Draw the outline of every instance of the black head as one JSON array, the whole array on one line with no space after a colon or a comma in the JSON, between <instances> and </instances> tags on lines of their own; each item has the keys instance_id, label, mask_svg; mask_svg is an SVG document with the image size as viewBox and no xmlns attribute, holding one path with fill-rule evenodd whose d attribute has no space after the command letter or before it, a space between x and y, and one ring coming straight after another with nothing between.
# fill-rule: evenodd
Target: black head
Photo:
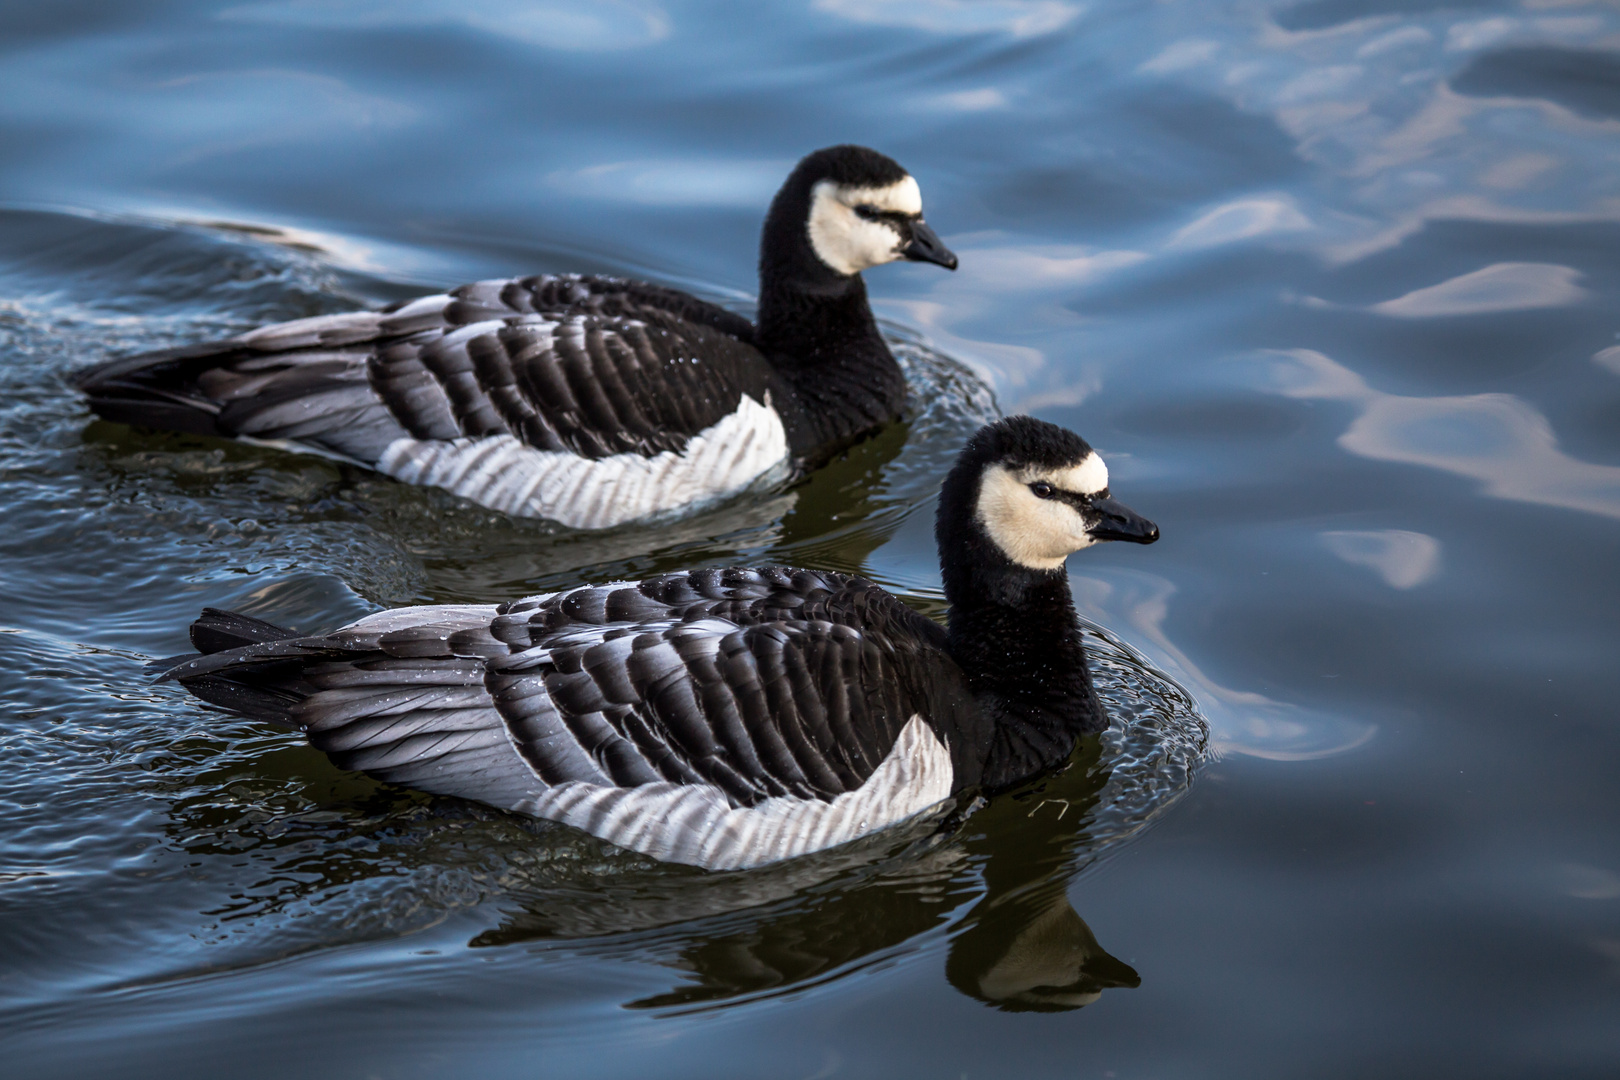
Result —
<instances>
[{"instance_id":1,"label":"black head","mask_svg":"<svg viewBox=\"0 0 1620 1080\"><path fill-rule=\"evenodd\" d=\"M923 220L920 190L915 180L893 159L863 146L841 145L815 151L800 161L773 200L761 238L761 280L792 281L815 289L854 279L864 269L899 259L933 262L954 270L958 261Z\"/></svg>"},{"instance_id":2,"label":"black head","mask_svg":"<svg viewBox=\"0 0 1620 1080\"><path fill-rule=\"evenodd\" d=\"M1013 416L981 428L969 441L942 487L935 529L949 596L955 580L961 586L982 571L993 574L1016 570L1045 574L1062 574L1066 556L1105 539L1149 543L1158 539L1158 527L1111 498L1106 464L1082 438L1062 427L1027 416Z\"/></svg>"},{"instance_id":3,"label":"black head","mask_svg":"<svg viewBox=\"0 0 1620 1080\"><path fill-rule=\"evenodd\" d=\"M830 180L838 184L853 187L888 187L901 182L909 177L908 172L890 157L869 148L851 144L843 144L814 151L800 160L789 179L802 178L812 184L821 180Z\"/></svg>"}]
</instances>

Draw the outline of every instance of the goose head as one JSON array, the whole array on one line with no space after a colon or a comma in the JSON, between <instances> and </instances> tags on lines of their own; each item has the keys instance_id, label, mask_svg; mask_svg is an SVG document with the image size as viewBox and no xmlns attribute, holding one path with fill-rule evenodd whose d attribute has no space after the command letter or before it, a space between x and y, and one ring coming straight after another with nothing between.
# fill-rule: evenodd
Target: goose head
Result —
<instances>
[{"instance_id":1,"label":"goose head","mask_svg":"<svg viewBox=\"0 0 1620 1080\"><path fill-rule=\"evenodd\" d=\"M775 198L765 224L761 248L762 279L774 277L810 286L848 281L866 269L897 260L929 262L954 270L959 262L924 220L921 192L916 180L891 158L863 146L841 145L812 152L799 162Z\"/></svg>"},{"instance_id":2,"label":"goose head","mask_svg":"<svg viewBox=\"0 0 1620 1080\"><path fill-rule=\"evenodd\" d=\"M942 487L936 530L949 591L952 567L970 564L987 571L1010 566L1039 573L1061 572L1068 555L1104 541L1155 542L1160 534L1156 525L1112 497L1106 464L1081 437L1056 425L1027 416L1013 416L984 427L971 438Z\"/></svg>"}]
</instances>

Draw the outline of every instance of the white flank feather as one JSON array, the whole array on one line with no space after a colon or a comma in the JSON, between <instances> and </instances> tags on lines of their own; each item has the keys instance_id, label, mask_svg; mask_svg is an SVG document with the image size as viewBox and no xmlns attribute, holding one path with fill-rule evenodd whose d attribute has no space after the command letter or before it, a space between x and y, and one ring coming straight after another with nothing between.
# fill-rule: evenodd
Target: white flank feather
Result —
<instances>
[{"instance_id":1,"label":"white flank feather","mask_svg":"<svg viewBox=\"0 0 1620 1080\"><path fill-rule=\"evenodd\" d=\"M783 461L788 454L786 432L776 411L744 394L736 411L691 438L682 452L665 451L651 457L629 452L593 460L570 452L537 450L508 435L440 441L397 439L387 447L376 468L402 481L440 487L490 508L517 516L545 518L576 529L608 528L713 500L742 490Z\"/></svg>"},{"instance_id":2,"label":"white flank feather","mask_svg":"<svg viewBox=\"0 0 1620 1080\"><path fill-rule=\"evenodd\" d=\"M827 802L783 796L766 799L752 807L732 808L719 788L696 784L655 783L625 788L571 781L559 784L514 806L518 811L572 825L618 845L664 861L684 863L715 870L746 869L830 848L859 838L932 809L950 797L954 774L949 751L920 716L913 716L882 763L861 787Z\"/></svg>"}]
</instances>

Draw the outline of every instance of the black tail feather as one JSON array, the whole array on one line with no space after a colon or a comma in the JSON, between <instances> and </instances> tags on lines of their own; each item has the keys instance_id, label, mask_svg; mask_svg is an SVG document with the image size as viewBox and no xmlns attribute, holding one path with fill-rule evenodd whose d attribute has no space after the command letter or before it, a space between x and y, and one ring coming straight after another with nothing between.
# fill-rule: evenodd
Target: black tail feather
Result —
<instances>
[{"instance_id":1,"label":"black tail feather","mask_svg":"<svg viewBox=\"0 0 1620 1080\"><path fill-rule=\"evenodd\" d=\"M291 717L291 709L315 690L301 678L301 664L285 662L277 664L246 666L229 669L228 673L216 673L181 680L185 689L203 701L247 717L294 729L301 727Z\"/></svg>"},{"instance_id":2,"label":"black tail feather","mask_svg":"<svg viewBox=\"0 0 1620 1080\"><path fill-rule=\"evenodd\" d=\"M225 436L215 421L218 410L201 401L185 400L173 401L160 394L125 392L115 396L90 393L88 403L97 416L108 422L194 435Z\"/></svg>"},{"instance_id":3,"label":"black tail feather","mask_svg":"<svg viewBox=\"0 0 1620 1080\"><path fill-rule=\"evenodd\" d=\"M177 678L189 692L204 701L248 717L294 728L298 726L291 718L291 709L315 689L302 679L302 660L295 657L219 657L219 663L199 665L207 670L189 676L177 671L209 656L300 638L296 631L242 613L208 607L190 627L191 640L199 653L184 654L150 662L146 670L162 679Z\"/></svg>"},{"instance_id":4,"label":"black tail feather","mask_svg":"<svg viewBox=\"0 0 1620 1080\"><path fill-rule=\"evenodd\" d=\"M74 376L74 385L85 395L92 410L103 419L113 422L205 435L224 435L215 421L222 407L201 391L196 382L200 371L232 359L240 350L217 343L203 344L118 358L83 370Z\"/></svg>"},{"instance_id":5,"label":"black tail feather","mask_svg":"<svg viewBox=\"0 0 1620 1080\"><path fill-rule=\"evenodd\" d=\"M200 653L206 655L240 647L283 640L300 636L298 632L245 614L207 606L190 628L190 640Z\"/></svg>"}]
</instances>

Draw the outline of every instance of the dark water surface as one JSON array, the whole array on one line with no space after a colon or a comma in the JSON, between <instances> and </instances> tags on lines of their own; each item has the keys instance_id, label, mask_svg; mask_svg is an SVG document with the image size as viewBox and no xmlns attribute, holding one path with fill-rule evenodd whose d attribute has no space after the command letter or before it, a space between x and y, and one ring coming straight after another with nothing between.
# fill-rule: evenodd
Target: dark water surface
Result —
<instances>
[{"instance_id":1,"label":"dark water surface","mask_svg":"<svg viewBox=\"0 0 1620 1080\"><path fill-rule=\"evenodd\" d=\"M771 6L640 0L126 2L7 5L0 30L0 1068L7 1076L1274 1077L1620 1076L1620 633L1620 9L1593 1L820 0ZM311 629L407 601L499 598L684 566L780 561L865 572L938 612L931 495L962 436L999 407L1074 426L1108 457L1117 493L1163 526L1159 545L1084 551L1070 566L1117 726L1046 784L978 810L954 833L921 828L757 874L709 875L647 863L558 829L341 774L293 737L204 710L141 664L185 648L185 623L205 604L236 606ZM661 528L570 535L319 460L96 423L70 392L69 373L112 354L229 334L261 322L375 304L478 277L564 269L634 274L691 288L747 311L762 209L794 158L838 140L876 145L910 168L962 270L890 266L867 275L916 388L916 416L798 487Z\"/></svg>"}]
</instances>

